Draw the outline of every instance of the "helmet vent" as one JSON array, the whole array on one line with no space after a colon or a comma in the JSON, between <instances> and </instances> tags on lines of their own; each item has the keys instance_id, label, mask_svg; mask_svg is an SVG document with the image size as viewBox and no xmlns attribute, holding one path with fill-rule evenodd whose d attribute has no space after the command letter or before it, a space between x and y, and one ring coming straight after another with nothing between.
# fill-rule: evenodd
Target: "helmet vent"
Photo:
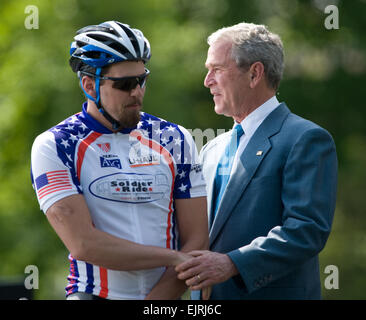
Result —
<instances>
[{"instance_id":1,"label":"helmet vent","mask_svg":"<svg viewBox=\"0 0 366 320\"><path fill-rule=\"evenodd\" d=\"M114 42L107 45L117 51L123 55L127 57L131 56L131 54L128 49L121 44L116 42Z\"/></svg>"},{"instance_id":2,"label":"helmet vent","mask_svg":"<svg viewBox=\"0 0 366 320\"><path fill-rule=\"evenodd\" d=\"M118 24L121 26L128 36L134 48L137 55L137 56L141 56L140 48L136 38L136 36L130 29L125 26L121 24Z\"/></svg>"}]
</instances>

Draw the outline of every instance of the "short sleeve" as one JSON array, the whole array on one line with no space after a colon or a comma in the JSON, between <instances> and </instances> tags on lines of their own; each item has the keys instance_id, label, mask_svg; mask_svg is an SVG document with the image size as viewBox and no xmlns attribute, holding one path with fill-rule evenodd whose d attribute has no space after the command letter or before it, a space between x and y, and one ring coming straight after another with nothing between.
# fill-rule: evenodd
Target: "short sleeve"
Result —
<instances>
[{"instance_id":1,"label":"short sleeve","mask_svg":"<svg viewBox=\"0 0 366 320\"><path fill-rule=\"evenodd\" d=\"M31 154L31 171L32 183L41 209L45 214L49 207L57 201L63 198L71 195L80 193L80 189L74 184L72 177L71 168L67 166L59 157L53 132L47 131L38 136L33 143Z\"/></svg>"}]
</instances>

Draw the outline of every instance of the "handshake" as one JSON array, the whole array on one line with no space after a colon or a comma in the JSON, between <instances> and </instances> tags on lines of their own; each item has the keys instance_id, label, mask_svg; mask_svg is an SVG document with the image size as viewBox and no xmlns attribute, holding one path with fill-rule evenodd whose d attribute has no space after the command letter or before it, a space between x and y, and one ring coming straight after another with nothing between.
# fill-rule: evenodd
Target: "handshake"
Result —
<instances>
[{"instance_id":1,"label":"handshake","mask_svg":"<svg viewBox=\"0 0 366 320\"><path fill-rule=\"evenodd\" d=\"M178 258L175 264L175 270L178 274L177 275L178 279L184 280L186 285L192 290L202 290L202 299L207 301L210 297L212 285L223 282L236 275L238 271L231 259L225 254L203 250L198 250L196 251L192 251L188 253L178 252Z\"/></svg>"}]
</instances>

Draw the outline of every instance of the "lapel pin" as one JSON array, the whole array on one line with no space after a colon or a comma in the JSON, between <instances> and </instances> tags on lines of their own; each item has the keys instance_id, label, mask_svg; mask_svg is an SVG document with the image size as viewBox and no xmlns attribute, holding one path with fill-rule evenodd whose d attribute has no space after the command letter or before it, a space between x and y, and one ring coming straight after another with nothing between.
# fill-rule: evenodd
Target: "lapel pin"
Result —
<instances>
[{"instance_id":1,"label":"lapel pin","mask_svg":"<svg viewBox=\"0 0 366 320\"><path fill-rule=\"evenodd\" d=\"M263 153L263 151L259 150L261 151L257 151L256 155L259 156L261 156Z\"/></svg>"}]
</instances>

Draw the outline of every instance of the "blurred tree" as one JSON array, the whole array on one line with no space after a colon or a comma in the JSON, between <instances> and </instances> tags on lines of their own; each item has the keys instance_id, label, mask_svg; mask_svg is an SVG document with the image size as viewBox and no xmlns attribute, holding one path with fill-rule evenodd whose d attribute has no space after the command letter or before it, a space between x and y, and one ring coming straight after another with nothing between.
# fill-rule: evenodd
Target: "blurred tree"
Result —
<instances>
[{"instance_id":1,"label":"blurred tree","mask_svg":"<svg viewBox=\"0 0 366 320\"><path fill-rule=\"evenodd\" d=\"M366 61L365 27L366 1L298 0L251 1L247 0L137 0L133 1L57 0L33 0L32 4L39 9L39 29L26 29L24 22L29 14L24 13L29 1L2 0L0 4L0 197L0 276L23 275L26 265L37 265L40 273L39 290L35 290L37 299L63 298L68 270L66 250L50 227L39 207L30 180L30 153L32 142L37 135L80 109L83 98L76 77L68 66L69 47L76 30L88 24L95 24L108 20L119 20L141 29L151 42L153 56L149 65L151 75L145 100L145 111L178 123L190 129L230 129L233 120L215 115L209 90L203 87L205 72L204 64L207 50L206 37L220 27L244 21L267 24L271 30L280 34L284 42L286 57L286 69L278 95L281 101L286 101L291 110L325 127L335 137L339 159L339 193L333 231L321 256L321 272L323 282L327 275L323 272L327 265L336 265L339 269L339 290L323 290L326 299L365 299L366 279L363 275L366 258L365 226L366 162L366 110L364 106L364 92ZM323 26L326 15L323 8L334 3L339 9L339 29L328 30Z\"/></svg>"}]
</instances>

